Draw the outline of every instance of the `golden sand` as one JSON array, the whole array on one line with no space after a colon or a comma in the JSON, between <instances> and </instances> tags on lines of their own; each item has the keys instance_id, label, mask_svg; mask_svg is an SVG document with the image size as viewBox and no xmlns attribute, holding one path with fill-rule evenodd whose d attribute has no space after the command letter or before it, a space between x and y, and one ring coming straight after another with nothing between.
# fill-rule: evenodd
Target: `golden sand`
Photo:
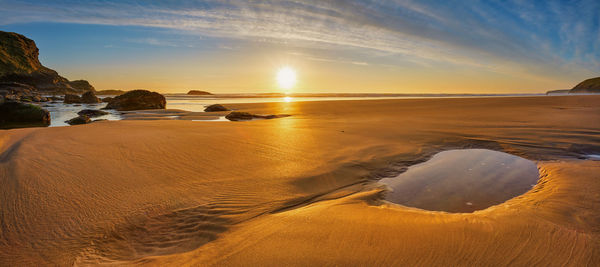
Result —
<instances>
[{"instance_id":1,"label":"golden sand","mask_svg":"<svg viewBox=\"0 0 600 267\"><path fill-rule=\"evenodd\" d=\"M226 105L233 108L260 114L292 114L287 118L245 122L209 122L178 120L136 120L110 121L68 127L17 129L0 131L0 265L73 265L104 264L285 266L290 265L563 265L600 265L600 161L576 159L581 154L600 147L600 96L561 96L552 97L478 98L271 103ZM376 179L394 174L443 150L469 147L488 148L521 156L538 162L542 177L532 190L505 203L472 213L456 214L426 211L379 201Z\"/></svg>"}]
</instances>

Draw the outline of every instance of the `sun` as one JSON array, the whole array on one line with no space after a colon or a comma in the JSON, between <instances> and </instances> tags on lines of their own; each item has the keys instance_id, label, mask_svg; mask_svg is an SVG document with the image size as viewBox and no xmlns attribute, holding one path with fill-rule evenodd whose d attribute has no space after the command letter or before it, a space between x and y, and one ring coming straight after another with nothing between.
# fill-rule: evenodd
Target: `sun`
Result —
<instances>
[{"instance_id":1,"label":"sun","mask_svg":"<svg viewBox=\"0 0 600 267\"><path fill-rule=\"evenodd\" d=\"M277 82L280 88L287 90L293 88L296 83L296 71L293 69L289 67L284 67L280 69L279 69L276 75Z\"/></svg>"}]
</instances>

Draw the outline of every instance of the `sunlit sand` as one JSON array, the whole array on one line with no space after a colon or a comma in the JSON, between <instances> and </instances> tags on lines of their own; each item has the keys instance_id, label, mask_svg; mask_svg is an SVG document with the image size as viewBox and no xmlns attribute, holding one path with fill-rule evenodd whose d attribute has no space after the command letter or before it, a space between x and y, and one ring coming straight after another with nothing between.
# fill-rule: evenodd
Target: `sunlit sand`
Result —
<instances>
[{"instance_id":1,"label":"sunlit sand","mask_svg":"<svg viewBox=\"0 0 600 267\"><path fill-rule=\"evenodd\" d=\"M599 185L600 161L579 159L598 147L600 113L598 96L567 97L383 100L232 104L231 108L261 114L287 113L290 117L245 123L174 120L134 120L108 121L82 126L19 129L1 132L0 172L2 179L0 202L4 223L0 248L0 261L7 265L139 264L158 265L328 265L333 261L340 264L388 265L552 265L557 264L584 265L598 261ZM482 148L505 152L535 161L540 173L539 180L532 189L505 202L471 213L434 212L387 203L381 196L385 189L377 183L377 179L396 176L400 170L425 161L438 152L462 148Z\"/></svg>"}]
</instances>

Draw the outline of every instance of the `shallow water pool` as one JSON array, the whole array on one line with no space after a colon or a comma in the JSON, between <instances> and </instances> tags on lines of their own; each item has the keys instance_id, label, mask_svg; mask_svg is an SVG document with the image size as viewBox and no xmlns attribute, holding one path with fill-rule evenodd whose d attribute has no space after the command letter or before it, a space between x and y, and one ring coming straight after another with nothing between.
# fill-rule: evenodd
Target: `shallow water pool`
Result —
<instances>
[{"instance_id":1,"label":"shallow water pool","mask_svg":"<svg viewBox=\"0 0 600 267\"><path fill-rule=\"evenodd\" d=\"M537 166L534 162L523 158L505 153L483 149L467 149L463 150L451 150L438 153L426 162L412 166L405 172L395 177L381 179L380 182L388 186L390 190L384 195L387 201L403 205L427 210L453 212L471 212L499 204L528 191L534 186L539 178Z\"/></svg>"}]
</instances>

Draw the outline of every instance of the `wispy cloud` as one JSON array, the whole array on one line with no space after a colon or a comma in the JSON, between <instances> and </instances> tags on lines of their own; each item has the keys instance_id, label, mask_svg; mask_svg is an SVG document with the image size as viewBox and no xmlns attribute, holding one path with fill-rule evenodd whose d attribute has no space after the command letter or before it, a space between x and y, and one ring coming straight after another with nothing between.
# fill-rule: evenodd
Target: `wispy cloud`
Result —
<instances>
[{"instance_id":1,"label":"wispy cloud","mask_svg":"<svg viewBox=\"0 0 600 267\"><path fill-rule=\"evenodd\" d=\"M409 0L383 1L353 1L345 0L311 1L292 0L288 1L134 1L0 1L0 24L36 22L52 22L156 27L172 29L188 34L216 37L279 42L292 42L308 46L323 46L331 48L360 48L364 53L375 52L384 52L418 60L442 62L485 69L491 71L517 75L529 75L533 78L559 77L579 72L593 73L600 72L600 4L597 0L583 0L566 3L555 0L530 2L521 0L501 1L413 1ZM170 42L155 39L137 40L153 45L178 45ZM349 61L350 64L363 65L368 62Z\"/></svg>"},{"instance_id":2,"label":"wispy cloud","mask_svg":"<svg viewBox=\"0 0 600 267\"><path fill-rule=\"evenodd\" d=\"M132 43L149 45L153 46L170 47L192 47L194 46L185 42L179 42L167 40L156 38L139 38L137 39L126 39L125 41Z\"/></svg>"}]
</instances>

